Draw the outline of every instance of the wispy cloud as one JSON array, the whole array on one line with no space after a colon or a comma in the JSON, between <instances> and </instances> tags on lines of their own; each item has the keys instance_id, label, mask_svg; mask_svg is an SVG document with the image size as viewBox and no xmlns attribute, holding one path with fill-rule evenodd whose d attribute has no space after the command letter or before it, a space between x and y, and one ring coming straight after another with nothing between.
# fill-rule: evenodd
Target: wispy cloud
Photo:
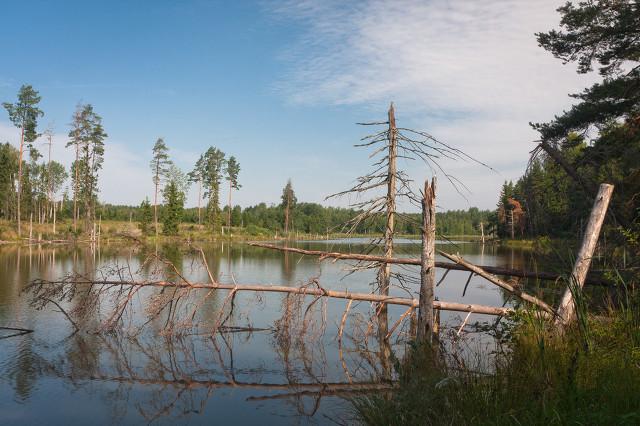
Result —
<instances>
[{"instance_id":1,"label":"wispy cloud","mask_svg":"<svg viewBox=\"0 0 640 426\"><path fill-rule=\"evenodd\" d=\"M496 166L501 173L491 178L489 185L467 166L451 165L474 192L470 202L486 206L486 197L494 197L501 180L515 177L522 171L535 135L527 123L548 120L570 104L566 93L579 91L593 80L594 76L578 76L572 66L565 66L538 46L533 33L557 27L559 16L555 10L563 2L552 0L480 0L476 1L420 0L374 0L355 2L345 7L344 2L327 0L270 2L269 9L276 18L298 23L303 34L289 46L282 59L289 68L275 88L292 103L367 106L382 112L390 100L397 101L401 117L479 158Z\"/></svg>"}]
</instances>

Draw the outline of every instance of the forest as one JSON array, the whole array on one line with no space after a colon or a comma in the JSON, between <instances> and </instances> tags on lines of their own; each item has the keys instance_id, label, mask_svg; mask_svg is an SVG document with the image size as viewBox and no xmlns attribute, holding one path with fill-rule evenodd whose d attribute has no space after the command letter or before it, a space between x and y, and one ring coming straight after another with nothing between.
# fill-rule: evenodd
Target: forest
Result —
<instances>
[{"instance_id":1,"label":"forest","mask_svg":"<svg viewBox=\"0 0 640 426\"><path fill-rule=\"evenodd\" d=\"M17 238L22 236L23 222L42 224L69 221L67 228L58 226L59 231L70 230L76 235L92 232L97 220L136 222L144 235L178 235L180 224L206 225L212 235L221 234L222 226L242 228L250 235L286 234L290 232L314 235L339 234L344 232L347 222L359 213L356 209L323 206L316 203L298 202L291 180L284 185L280 205L261 203L243 209L232 203L232 192L242 189L239 182L240 164L234 156L228 156L216 147L209 147L199 158L190 171L186 173L179 169L170 158L169 149L162 138L158 138L150 154L150 169L152 173L153 194L138 206L113 205L99 201L99 180L104 156L106 135L101 118L90 104L80 105L74 114L66 148L75 151L75 158L69 170L51 158L51 131L37 132L38 118L44 114L38 107L41 98L34 88L26 84L19 90L17 103L2 103L20 133L21 141L19 149L7 142L0 145L0 219L17 224ZM497 224L495 212L485 211L472 207L467 210L437 212L440 234L444 236L475 236L484 233L489 236L495 233ZM399 234L418 235L419 213L406 213L399 216L397 226ZM360 234L381 234L384 229L383 217L361 223L350 231ZM186 194L192 185L198 192L198 207L185 208ZM225 180L227 184L228 203L221 208L220 196ZM35 146L36 140L49 145L45 156ZM9 233L4 229L5 239Z\"/></svg>"}]
</instances>

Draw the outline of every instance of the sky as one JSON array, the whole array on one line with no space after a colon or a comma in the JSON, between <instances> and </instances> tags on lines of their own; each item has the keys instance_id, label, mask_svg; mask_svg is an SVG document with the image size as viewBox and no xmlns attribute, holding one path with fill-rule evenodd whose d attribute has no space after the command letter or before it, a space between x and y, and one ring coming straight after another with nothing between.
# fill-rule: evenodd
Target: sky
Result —
<instances>
[{"instance_id":1,"label":"sky","mask_svg":"<svg viewBox=\"0 0 640 426\"><path fill-rule=\"evenodd\" d=\"M358 200L346 198L326 201L324 197L352 186L356 177L370 171L369 151L352 146L373 130L355 123L385 120L389 102L394 102L399 126L425 131L492 167L493 171L468 161L441 161L442 168L462 181L469 190L459 194L440 173L417 161L401 160L399 165L418 184L435 174L439 177L438 209L495 208L501 183L519 177L523 172L537 136L528 123L548 121L572 104L568 95L592 84L594 75L580 75L537 45L534 33L556 28L560 19L555 9L565 1L547 0L363 0L239 1L169 0L88 2L23 0L19 2L3 2L0 18L0 102L14 102L21 84L30 84L41 93L44 116L39 123L40 132L49 127L54 131L53 159L69 165L74 154L65 145L73 112L79 103L91 103L102 118L107 134L104 166L100 178L100 200L117 204L138 204L154 192L149 164L155 139L163 136L174 162L187 173L201 153L212 145L240 160L240 190L233 193L233 202L244 207L262 202L277 204L287 179L291 178L298 200L343 206ZM19 134L4 110L0 111L0 142L19 143ZM187 205L196 205L197 189L191 188Z\"/></svg>"}]
</instances>

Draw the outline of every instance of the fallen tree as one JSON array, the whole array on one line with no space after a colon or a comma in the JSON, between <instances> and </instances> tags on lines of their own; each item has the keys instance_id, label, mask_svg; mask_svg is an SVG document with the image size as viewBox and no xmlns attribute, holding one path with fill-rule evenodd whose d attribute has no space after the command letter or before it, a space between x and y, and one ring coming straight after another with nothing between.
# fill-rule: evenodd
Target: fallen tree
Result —
<instances>
[{"instance_id":1,"label":"fallen tree","mask_svg":"<svg viewBox=\"0 0 640 426\"><path fill-rule=\"evenodd\" d=\"M393 264L412 265L421 266L421 258L389 258L382 256L364 254L333 252L314 250L309 250L291 247L287 247L264 243L253 242L248 244L257 247L295 253L305 255L318 256L320 260L330 259L363 261L368 262L375 262ZM476 265L491 274L517 277L522 278L531 278L550 281L557 281L564 277L560 274L549 272L520 270L483 265ZM449 262L435 261L435 268L451 270L469 271L464 265ZM599 277L593 276L586 279L585 284L600 285L604 284L604 280Z\"/></svg>"}]
</instances>

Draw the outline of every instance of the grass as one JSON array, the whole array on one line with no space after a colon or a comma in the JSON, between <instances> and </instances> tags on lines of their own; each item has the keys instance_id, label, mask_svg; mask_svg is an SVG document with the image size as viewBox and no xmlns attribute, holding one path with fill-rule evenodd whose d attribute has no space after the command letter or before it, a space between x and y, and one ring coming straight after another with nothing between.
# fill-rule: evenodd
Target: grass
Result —
<instances>
[{"instance_id":1,"label":"grass","mask_svg":"<svg viewBox=\"0 0 640 426\"><path fill-rule=\"evenodd\" d=\"M225 228L225 233L213 232L209 226L190 223L181 223L177 235L167 236L160 234L157 238L158 242L179 241L188 240L192 241L237 240L241 241L248 240L262 240L283 239L283 233L252 225L245 227L232 227L231 230ZM88 239L88 233L74 232L72 220L67 219L58 221L55 234L51 224L23 223L22 228L22 238L18 238L16 224L5 220L0 220L0 242L11 243L26 242L29 237L31 227L33 240L46 241L57 240L80 241ZM142 238L137 222L103 220L100 224L101 239L112 241L122 239L123 234L131 235ZM351 237L371 237L371 235L348 235L343 233L321 234L310 234L291 232L288 237L301 240L332 239ZM155 234L145 236L150 241L156 240ZM82 228L82 221L77 225Z\"/></svg>"},{"instance_id":2,"label":"grass","mask_svg":"<svg viewBox=\"0 0 640 426\"><path fill-rule=\"evenodd\" d=\"M564 334L558 334L546 324L525 315L515 322L496 356L495 370L488 374L475 373L473 368L454 368L428 346L412 346L402 363L396 366L399 376L399 387L390 394L361 397L353 400L353 405L359 418L363 423L373 425L514 425L625 425L640 424L640 304L637 298L628 298L614 308L610 307L604 315L588 316L582 311L580 320Z\"/></svg>"}]
</instances>

